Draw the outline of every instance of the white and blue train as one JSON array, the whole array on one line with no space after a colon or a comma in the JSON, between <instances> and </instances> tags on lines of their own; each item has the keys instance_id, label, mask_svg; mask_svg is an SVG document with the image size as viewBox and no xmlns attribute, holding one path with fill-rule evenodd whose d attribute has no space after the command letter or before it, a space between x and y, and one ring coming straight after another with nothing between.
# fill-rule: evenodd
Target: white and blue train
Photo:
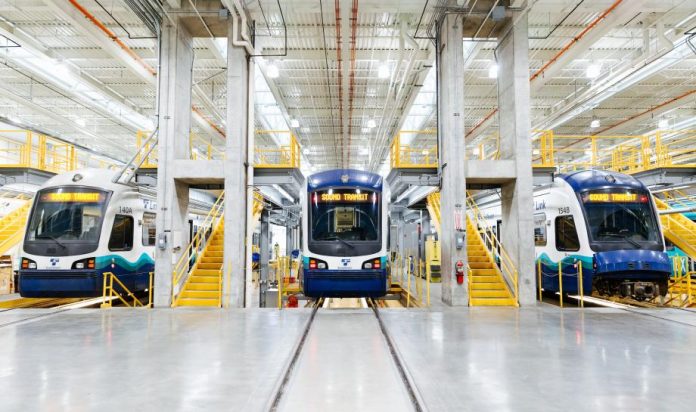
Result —
<instances>
[{"instance_id":1,"label":"white and blue train","mask_svg":"<svg viewBox=\"0 0 696 412\"><path fill-rule=\"evenodd\" d=\"M387 264L387 247L388 225L385 183L380 175L351 169L340 169L321 172L307 177L306 196L302 201L303 232L302 237L303 263L301 281L304 294L309 297L377 297L385 295L388 289Z\"/></svg>"},{"instance_id":2,"label":"white and blue train","mask_svg":"<svg viewBox=\"0 0 696 412\"><path fill-rule=\"evenodd\" d=\"M656 206L648 189L638 180L630 176L609 171L587 170L557 176L551 185L537 188L534 192L534 236L537 274L545 291L559 292L559 264L561 268L563 293L578 294L580 290L578 271L582 265L582 292L588 296L593 292L607 296L628 296L641 300L664 296L667 292L671 263L665 251L665 246ZM483 209L488 218L494 221L500 216L500 205L492 205Z\"/></svg>"},{"instance_id":3,"label":"white and blue train","mask_svg":"<svg viewBox=\"0 0 696 412\"><path fill-rule=\"evenodd\" d=\"M149 284L149 273L154 270L155 234L155 200L140 193L136 187L113 183L114 171L98 169L86 169L81 171L61 174L49 179L37 193L29 215L24 240L21 246L18 276L18 290L22 297L81 297L98 296L102 294L104 272L112 272L132 291L145 291Z\"/></svg>"}]
</instances>

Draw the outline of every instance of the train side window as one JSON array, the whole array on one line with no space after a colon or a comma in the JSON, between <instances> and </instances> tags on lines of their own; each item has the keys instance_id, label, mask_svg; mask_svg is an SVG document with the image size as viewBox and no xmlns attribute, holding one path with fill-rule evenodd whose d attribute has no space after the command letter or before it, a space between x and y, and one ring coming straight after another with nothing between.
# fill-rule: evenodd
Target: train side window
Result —
<instances>
[{"instance_id":1,"label":"train side window","mask_svg":"<svg viewBox=\"0 0 696 412\"><path fill-rule=\"evenodd\" d=\"M556 248L560 251L577 251L580 249L580 245L575 223L572 215L557 216L555 220L556 242Z\"/></svg>"},{"instance_id":2,"label":"train side window","mask_svg":"<svg viewBox=\"0 0 696 412\"><path fill-rule=\"evenodd\" d=\"M535 246L546 246L547 244L546 213L534 214L534 232Z\"/></svg>"},{"instance_id":3,"label":"train side window","mask_svg":"<svg viewBox=\"0 0 696 412\"><path fill-rule=\"evenodd\" d=\"M154 246L156 242L156 225L155 220L157 214L145 212L143 215L142 226L142 242L143 246Z\"/></svg>"},{"instance_id":4,"label":"train side window","mask_svg":"<svg viewBox=\"0 0 696 412\"><path fill-rule=\"evenodd\" d=\"M110 251L125 251L132 250L133 246L134 228L134 221L132 216L122 215L116 215L114 221L109 241L108 247Z\"/></svg>"}]
</instances>

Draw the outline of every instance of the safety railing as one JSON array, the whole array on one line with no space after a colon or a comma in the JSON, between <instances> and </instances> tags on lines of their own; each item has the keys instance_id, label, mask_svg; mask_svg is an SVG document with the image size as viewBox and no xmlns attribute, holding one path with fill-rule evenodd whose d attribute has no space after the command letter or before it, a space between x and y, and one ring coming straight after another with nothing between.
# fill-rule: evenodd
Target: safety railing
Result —
<instances>
[{"instance_id":1,"label":"safety railing","mask_svg":"<svg viewBox=\"0 0 696 412\"><path fill-rule=\"evenodd\" d=\"M147 301L145 302L138 298L135 293L125 286L123 282L112 272L105 272L103 275L103 290L101 308L111 308L114 300L118 299L120 302L129 307L151 307L152 303L152 296L154 272L149 272L149 276Z\"/></svg>"},{"instance_id":2,"label":"safety railing","mask_svg":"<svg viewBox=\"0 0 696 412\"><path fill-rule=\"evenodd\" d=\"M139 165L139 168L146 169L156 169L158 164L158 160L157 139L152 139L153 133L150 131L145 131L139 130L136 135L136 139L137 153L134 160L135 164Z\"/></svg>"},{"instance_id":3,"label":"safety railing","mask_svg":"<svg viewBox=\"0 0 696 412\"><path fill-rule=\"evenodd\" d=\"M401 291L403 303L406 307L430 307L430 272L425 269L425 262L421 259L416 259L411 256L402 256L397 253L389 264L389 272L392 284L396 284Z\"/></svg>"},{"instance_id":4,"label":"safety railing","mask_svg":"<svg viewBox=\"0 0 696 412\"><path fill-rule=\"evenodd\" d=\"M660 215L660 220L663 228L664 236L681 249L692 258L696 258L696 223L679 213L667 214ZM659 210L665 210L670 208L668 204L660 199L654 198L655 204Z\"/></svg>"},{"instance_id":5,"label":"safety railing","mask_svg":"<svg viewBox=\"0 0 696 412\"><path fill-rule=\"evenodd\" d=\"M390 162L391 168L436 168L438 164L438 151L436 137L438 133L434 130L424 130L418 131L402 130L394 138L390 147Z\"/></svg>"},{"instance_id":6,"label":"safety railing","mask_svg":"<svg viewBox=\"0 0 696 412\"><path fill-rule=\"evenodd\" d=\"M685 257L674 257L672 264L672 275L669 282L666 304L678 307L689 307L696 304L696 271L693 270L693 261Z\"/></svg>"},{"instance_id":7,"label":"safety railing","mask_svg":"<svg viewBox=\"0 0 696 412\"><path fill-rule=\"evenodd\" d=\"M481 212L472 196L467 191L467 210L471 219L471 223L478 231L483 240L483 243L488 254L493 260L498 263L498 268L515 301L519 301L519 284L518 286L519 277L517 269L502 244L492 231L487 230L488 224L482 212Z\"/></svg>"},{"instance_id":8,"label":"safety railing","mask_svg":"<svg viewBox=\"0 0 696 412\"><path fill-rule=\"evenodd\" d=\"M566 135L556 134L550 130L536 130L533 135L532 146L533 167L555 167L561 172L595 168L627 173L631 173L665 167L696 167L696 130L682 130L676 131L664 130L644 135Z\"/></svg>"},{"instance_id":9,"label":"safety railing","mask_svg":"<svg viewBox=\"0 0 696 412\"><path fill-rule=\"evenodd\" d=\"M475 143L467 145L467 149L469 158L479 160L500 160L500 141L498 133L489 134L475 140Z\"/></svg>"},{"instance_id":10,"label":"safety railing","mask_svg":"<svg viewBox=\"0 0 696 412\"><path fill-rule=\"evenodd\" d=\"M23 235L28 213L31 205L31 201L26 201L26 203L0 219L0 256L4 255L15 245L22 240Z\"/></svg>"},{"instance_id":11,"label":"safety railing","mask_svg":"<svg viewBox=\"0 0 696 412\"><path fill-rule=\"evenodd\" d=\"M196 269L200 261L198 258L200 254L205 248L217 225L223 217L224 209L224 199L225 193L222 192L200 225L198 230L194 235L191 241L183 251L180 257L175 264L172 271L172 302L176 302L178 297L189 274Z\"/></svg>"},{"instance_id":12,"label":"safety railing","mask_svg":"<svg viewBox=\"0 0 696 412\"><path fill-rule=\"evenodd\" d=\"M255 132L258 138L256 142L254 164L254 168L285 168L296 169L300 168L300 159L301 155L300 146L295 136L290 131L276 130L259 130Z\"/></svg>"},{"instance_id":13,"label":"safety railing","mask_svg":"<svg viewBox=\"0 0 696 412\"><path fill-rule=\"evenodd\" d=\"M225 152L213 144L211 140L206 140L191 132L189 142L191 153L191 160L225 160Z\"/></svg>"},{"instance_id":14,"label":"safety railing","mask_svg":"<svg viewBox=\"0 0 696 412\"><path fill-rule=\"evenodd\" d=\"M73 145L51 138L45 135L26 130L0 130L0 167L7 168L31 168L54 173L60 173L77 169L76 149Z\"/></svg>"}]
</instances>

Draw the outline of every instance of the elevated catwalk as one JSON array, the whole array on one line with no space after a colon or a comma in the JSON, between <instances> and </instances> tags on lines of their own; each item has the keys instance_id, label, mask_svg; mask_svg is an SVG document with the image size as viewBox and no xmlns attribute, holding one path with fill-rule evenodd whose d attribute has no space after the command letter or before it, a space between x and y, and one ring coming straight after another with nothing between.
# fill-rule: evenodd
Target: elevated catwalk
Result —
<instances>
[{"instance_id":1,"label":"elevated catwalk","mask_svg":"<svg viewBox=\"0 0 696 412\"><path fill-rule=\"evenodd\" d=\"M379 312L428 411L509 410L519 411L560 410L610 411L623 410L691 410L696 340L696 311L680 310L561 309L544 304L534 308L488 308L384 309ZM2 411L39 410L216 410L264 411L312 312L308 309L204 310L191 309L161 310L53 310L0 311L0 385L3 389ZM287 411L408 411L409 402L378 327L369 310L320 310L316 317L278 410Z\"/></svg>"}]
</instances>

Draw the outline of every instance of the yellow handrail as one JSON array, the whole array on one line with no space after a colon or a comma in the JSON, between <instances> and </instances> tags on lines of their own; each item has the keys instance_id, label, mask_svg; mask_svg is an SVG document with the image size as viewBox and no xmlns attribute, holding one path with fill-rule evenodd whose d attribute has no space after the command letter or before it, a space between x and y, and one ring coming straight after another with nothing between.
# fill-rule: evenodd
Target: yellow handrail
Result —
<instances>
[{"instance_id":1,"label":"yellow handrail","mask_svg":"<svg viewBox=\"0 0 696 412\"><path fill-rule=\"evenodd\" d=\"M149 278L148 299L147 303L143 303L140 299L121 282L116 275L111 272L105 272L103 275L103 290L101 308L108 308L112 307L112 303L115 298L119 299L123 304L129 307L151 307L152 303L152 292L154 272L149 272ZM121 290L122 293L117 292L114 288L114 281ZM132 299L132 303L127 300L123 297L123 294Z\"/></svg>"},{"instance_id":2,"label":"yellow handrail","mask_svg":"<svg viewBox=\"0 0 696 412\"><path fill-rule=\"evenodd\" d=\"M415 146L410 144L402 144L402 134L431 135L435 135L438 133L434 130L403 130L398 132L394 138L390 147L390 164L391 168L433 168L437 167L438 161L438 149L436 144L428 144Z\"/></svg>"},{"instance_id":3,"label":"yellow handrail","mask_svg":"<svg viewBox=\"0 0 696 412\"><path fill-rule=\"evenodd\" d=\"M194 266L189 271L189 264L194 253L199 253L206 245L208 238L205 236L208 231L214 230L217 219L222 217L224 204L224 192L222 192L204 219L198 230L193 237L191 241L183 252L181 256L174 266L172 272L172 303L176 302L178 293L180 292L181 284L190 272L196 269L200 261L197 256Z\"/></svg>"},{"instance_id":4,"label":"yellow handrail","mask_svg":"<svg viewBox=\"0 0 696 412\"><path fill-rule=\"evenodd\" d=\"M471 194L467 191L467 208L471 213L473 218L471 222L475 230L478 226L478 231L484 241L483 243L488 254L493 258L498 257L500 265L498 269L501 273L511 292L516 302L519 296L519 287L518 283L519 277L517 269L506 251L504 247L495 234L487 230L488 224L483 214L478 207Z\"/></svg>"}]
</instances>

